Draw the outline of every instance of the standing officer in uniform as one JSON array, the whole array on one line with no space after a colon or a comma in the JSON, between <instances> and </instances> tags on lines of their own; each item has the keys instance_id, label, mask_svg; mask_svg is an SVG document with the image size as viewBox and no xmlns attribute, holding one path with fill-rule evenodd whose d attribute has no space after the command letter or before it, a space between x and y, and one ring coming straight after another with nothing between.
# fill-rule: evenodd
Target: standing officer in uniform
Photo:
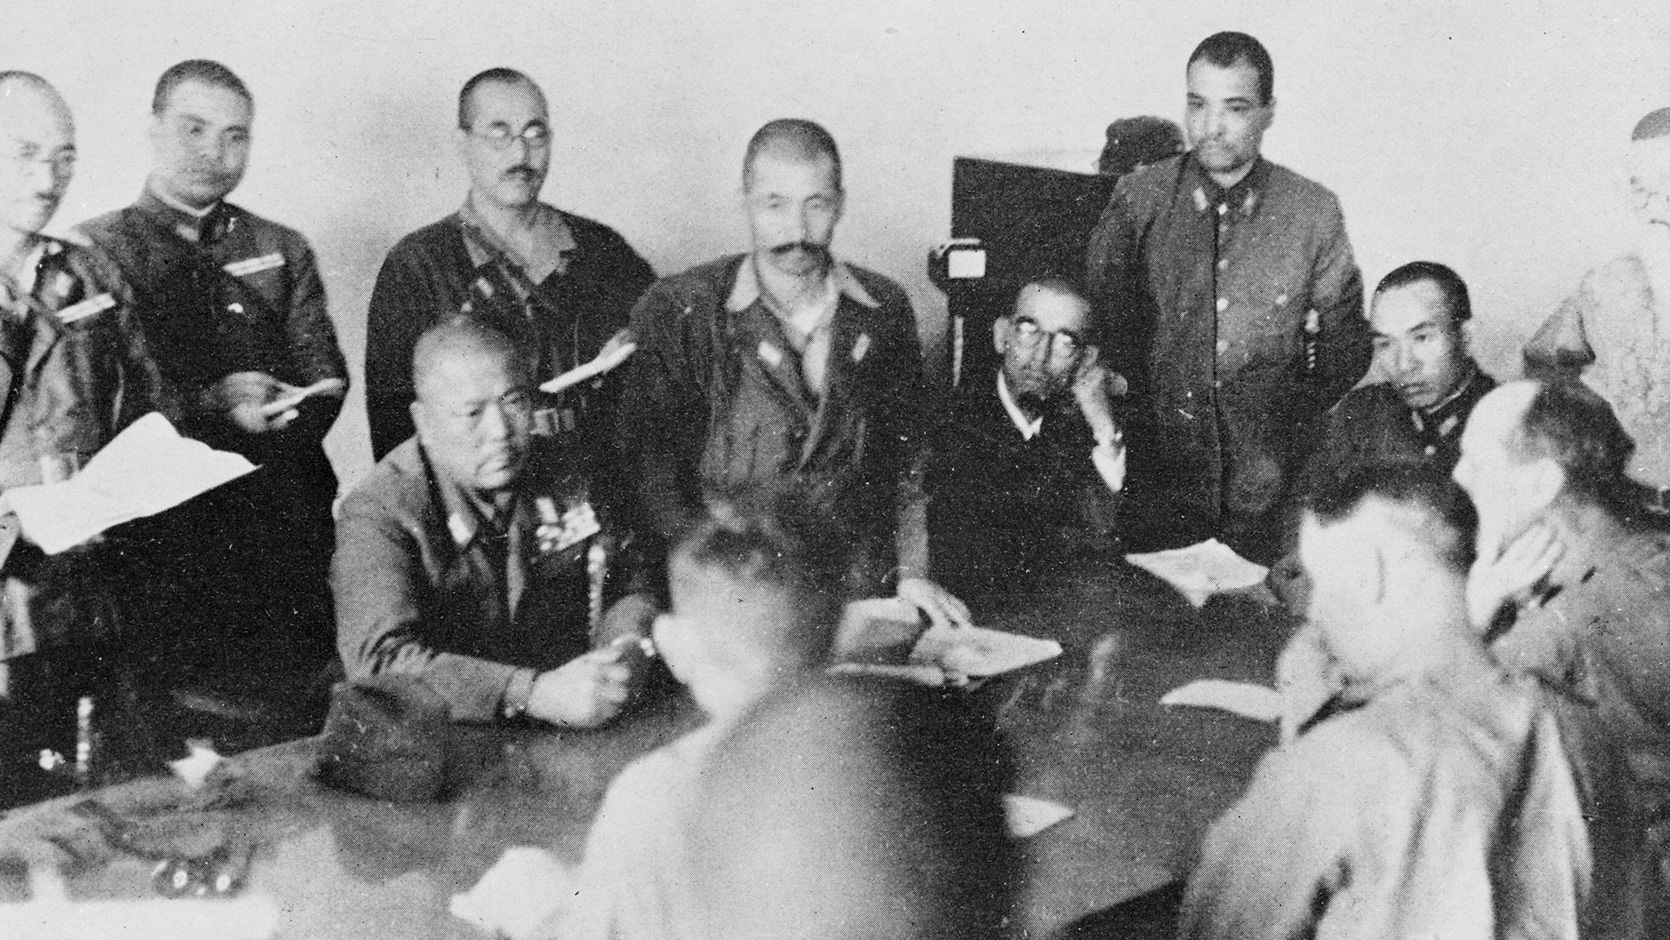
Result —
<instances>
[{"instance_id":1,"label":"standing officer in uniform","mask_svg":"<svg viewBox=\"0 0 1670 940\"><path fill-rule=\"evenodd\" d=\"M1126 506L1134 511L1124 532L1130 540L1183 544L1216 535L1259 561L1278 553L1290 481L1310 453L1316 419L1363 376L1371 359L1361 283L1336 198L1329 190L1259 156L1262 137L1274 117L1273 67L1266 49L1250 35L1225 32L1203 40L1188 60L1186 125L1191 151L1122 177L1091 239L1086 282L1101 307L1111 366L1125 373L1142 407L1130 430L1133 459Z\"/></svg>"},{"instance_id":2,"label":"standing officer in uniform","mask_svg":"<svg viewBox=\"0 0 1670 940\"><path fill-rule=\"evenodd\" d=\"M460 210L403 238L390 253L379 273L370 305L366 361L368 415L374 459L380 459L414 432L408 407L414 399L411 369L414 343L426 327L463 311L489 322L538 354L535 365L540 382L589 361L626 326L631 306L654 279L654 272L618 233L605 225L555 208L538 200L551 160L551 132L545 98L538 86L521 72L498 67L475 75L459 94L457 144L470 178L470 189ZM605 377L540 400L544 417L535 426L544 433L579 431L588 449L610 452L615 379Z\"/></svg>"},{"instance_id":3,"label":"standing officer in uniform","mask_svg":"<svg viewBox=\"0 0 1670 940\"><path fill-rule=\"evenodd\" d=\"M151 132L155 165L136 204L83 223L84 233L114 259L132 285L146 334L161 370L184 400L183 432L217 448L239 452L261 466L254 475L159 519L153 530L163 544L154 576L140 583L141 599L156 627L179 624L208 684L242 690L250 679L306 676L331 660L328 566L334 540L331 508L338 483L321 444L341 409L347 378L312 251L300 234L224 201L244 176L250 146L253 100L242 80L218 62L191 59L167 69L156 85ZM175 590L151 593L151 585L170 582ZM279 701L294 700L282 687L274 691Z\"/></svg>"}]
</instances>

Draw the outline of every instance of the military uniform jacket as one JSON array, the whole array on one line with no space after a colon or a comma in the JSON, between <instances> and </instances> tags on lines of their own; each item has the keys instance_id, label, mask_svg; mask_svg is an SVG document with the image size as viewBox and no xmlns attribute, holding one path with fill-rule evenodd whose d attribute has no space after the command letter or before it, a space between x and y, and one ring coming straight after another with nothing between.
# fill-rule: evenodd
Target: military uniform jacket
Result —
<instances>
[{"instance_id":1,"label":"military uniform jacket","mask_svg":"<svg viewBox=\"0 0 1670 940\"><path fill-rule=\"evenodd\" d=\"M1371 356L1370 334L1363 316L1363 290L1337 200L1328 190L1280 166L1261 159L1245 179L1224 192L1188 154L1135 171L1120 180L1092 236L1087 258L1087 282L1100 308L1111 366L1124 372L1146 408L1132 430L1133 485L1163 479L1200 518L1259 517L1274 508L1308 455L1314 420L1363 377Z\"/></svg>"},{"instance_id":2,"label":"military uniform jacket","mask_svg":"<svg viewBox=\"0 0 1670 940\"><path fill-rule=\"evenodd\" d=\"M587 494L587 481L546 451L534 456L517 487L505 532L500 536L466 496L439 480L415 437L387 455L343 503L332 570L340 654L350 678L390 672L420 676L450 701L455 720L484 722L498 715L507 685L517 669L549 670L588 650L590 582L586 563L591 538L567 545L543 543L539 535L542 496L560 511Z\"/></svg>"},{"instance_id":3,"label":"military uniform jacket","mask_svg":"<svg viewBox=\"0 0 1670 940\"><path fill-rule=\"evenodd\" d=\"M127 425L154 409L177 418L134 315L133 297L113 266L94 252L50 239L44 241L31 289L0 313L0 428L7 437L0 441L0 489L43 482L41 458L66 458L82 466ZM0 628L0 660L46 648L105 637L115 629L109 577L103 570L103 551L83 548L49 557L20 542L0 562L5 585Z\"/></svg>"},{"instance_id":4,"label":"military uniform jacket","mask_svg":"<svg viewBox=\"0 0 1670 940\"><path fill-rule=\"evenodd\" d=\"M207 397L206 391L229 373L258 370L297 387L331 378L347 382L345 363L327 310L325 294L312 251L300 233L222 201L201 222L167 205L148 189L133 206L95 218L79 226L86 236L113 258L133 288L146 335L162 374L178 389L187 411L182 432L220 448L240 452L258 464L281 463L286 480L315 489L327 501L334 497L336 481L321 443L342 408L342 397L314 396L302 405L300 417L282 431L252 436L234 427Z\"/></svg>"},{"instance_id":5,"label":"military uniform jacket","mask_svg":"<svg viewBox=\"0 0 1670 940\"><path fill-rule=\"evenodd\" d=\"M1329 411L1316 449L1304 473L1307 483L1337 477L1361 467L1387 465L1425 465L1448 475L1459 461L1461 433L1474 406L1498 383L1472 365L1470 377L1452 397L1429 410L1411 409L1391 384L1375 383L1355 389Z\"/></svg>"},{"instance_id":6,"label":"military uniform jacket","mask_svg":"<svg viewBox=\"0 0 1670 940\"><path fill-rule=\"evenodd\" d=\"M832 503L856 531L883 543L893 535L902 494L919 485L913 471L921 451L922 375L920 344L910 303L903 290L882 276L848 265L836 265L839 301L832 320L824 391L821 398L808 391L799 361L779 322L756 290L738 289L738 279L750 256L740 254L706 264L654 284L633 310L632 328L640 347L631 360L623 430L640 461L644 502L659 533L670 534L699 512L703 490L720 492L797 473L827 485Z\"/></svg>"},{"instance_id":7,"label":"military uniform jacket","mask_svg":"<svg viewBox=\"0 0 1670 940\"><path fill-rule=\"evenodd\" d=\"M615 230L592 220L557 211L572 236L573 249L565 253L566 269L533 285L523 269L494 246L491 239L457 213L405 236L390 252L378 275L370 304L366 358L366 389L373 456L378 459L414 432L408 409L414 398L411 371L412 352L420 334L433 323L464 311L487 320L538 353L538 375L542 382L592 359L608 339L626 326L632 306L655 278L653 270ZM609 447L617 388L609 376L567 391L561 400L545 402L561 417L555 431L582 430L595 447Z\"/></svg>"}]
</instances>

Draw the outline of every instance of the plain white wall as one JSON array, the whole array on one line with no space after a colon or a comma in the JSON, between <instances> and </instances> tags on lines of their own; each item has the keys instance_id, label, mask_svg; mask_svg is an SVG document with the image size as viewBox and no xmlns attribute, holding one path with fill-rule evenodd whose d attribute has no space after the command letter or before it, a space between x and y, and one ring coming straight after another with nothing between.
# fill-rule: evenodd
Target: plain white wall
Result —
<instances>
[{"instance_id":1,"label":"plain white wall","mask_svg":"<svg viewBox=\"0 0 1670 940\"><path fill-rule=\"evenodd\" d=\"M450 140L456 87L476 70L504 64L525 70L546 87L558 136L546 199L616 226L663 274L746 245L736 197L739 157L749 134L768 118L793 115L824 121L843 146L850 198L837 249L907 284L931 342L944 337L943 299L923 275L925 253L948 234L951 158L960 154L1082 149L1092 159L1112 118L1147 113L1180 118L1184 60L1198 40L1218 29L1243 29L1263 39L1275 57L1278 110L1265 153L1337 191L1367 280L1418 256L1454 264L1474 286L1481 359L1499 374L1516 370L1516 348L1584 270L1624 245L1629 222L1621 163L1632 124L1649 109L1670 104L1670 4L1660 0L1173 2L1121 0L775 2L771 0L438 2L11 0L0 18L0 67L36 70L61 87L76 113L82 158L59 228L133 200L149 164L145 132L151 86L162 69L186 57L218 58L243 76L257 98L254 160L234 201L304 231L319 254L344 348L359 381L366 302L381 257L400 235L455 208L465 189ZM329 440L345 484L363 474L369 457L358 394Z\"/></svg>"}]
</instances>

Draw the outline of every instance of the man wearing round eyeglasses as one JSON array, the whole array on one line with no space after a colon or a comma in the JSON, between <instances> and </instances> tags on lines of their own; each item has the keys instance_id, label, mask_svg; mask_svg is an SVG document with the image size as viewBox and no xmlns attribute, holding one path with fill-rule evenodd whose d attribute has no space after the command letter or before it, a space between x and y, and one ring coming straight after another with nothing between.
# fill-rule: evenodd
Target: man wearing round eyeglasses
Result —
<instances>
[{"instance_id":1,"label":"man wearing round eyeglasses","mask_svg":"<svg viewBox=\"0 0 1670 940\"><path fill-rule=\"evenodd\" d=\"M284 705L297 701L296 684L313 687L312 710L301 710L289 732L311 731L322 710L332 648L327 580L338 481L322 444L342 408L348 378L313 251L302 234L226 201L244 178L250 156L254 107L250 89L221 62L188 59L165 70L153 89L150 135L154 160L143 190L135 204L84 222L80 230L115 261L132 287L143 326L157 365L182 398L181 432L222 450L240 452L260 467L254 474L141 526L147 538L158 540L135 587L136 616L145 621L147 637L172 637L173 649L156 651L165 658L183 657L180 683L223 704ZM255 700L242 702L256 673L276 686ZM254 661L294 668L282 681L276 668L250 669Z\"/></svg>"},{"instance_id":2,"label":"man wearing round eyeglasses","mask_svg":"<svg viewBox=\"0 0 1670 940\"><path fill-rule=\"evenodd\" d=\"M1114 407L1116 387L1095 346L1090 303L1080 289L1065 279L1050 276L1023 286L1009 315L994 321L992 338L1001 363L994 376L972 377L959 389L936 437L929 475L930 548L937 574L955 594L976 605L1043 587L1071 573L1070 560L1101 543L1108 533L1126 469L1123 437Z\"/></svg>"},{"instance_id":3,"label":"man wearing round eyeglasses","mask_svg":"<svg viewBox=\"0 0 1670 940\"><path fill-rule=\"evenodd\" d=\"M542 382L592 360L626 326L631 306L654 279L654 272L618 233L605 225L552 207L538 199L552 159L552 133L545 96L528 75L495 67L467 80L459 94L456 145L469 179L469 191L460 210L406 236L392 250L380 270L370 304L366 361L367 408L373 456L379 459L414 432L408 408L413 398L411 355L416 340L427 326L462 311L491 323L537 353L536 374ZM577 433L584 447L606 453L612 440L615 377L605 376L539 399L535 426L542 432Z\"/></svg>"},{"instance_id":4,"label":"man wearing round eyeglasses","mask_svg":"<svg viewBox=\"0 0 1670 940\"><path fill-rule=\"evenodd\" d=\"M455 721L482 721L523 716L563 726L590 727L609 720L625 705L643 663L635 644L611 641L637 629L612 630L613 616L604 616L591 631L595 586L590 561L593 546L614 535L613 515L594 462L533 435L534 392L531 356L510 337L477 319L457 315L425 331L414 349L415 400L409 407L417 434L387 455L344 503L333 570L339 652L351 679L392 672L419 677L449 701ZM626 579L611 579L609 589L616 593Z\"/></svg>"},{"instance_id":5,"label":"man wearing round eyeglasses","mask_svg":"<svg viewBox=\"0 0 1670 940\"><path fill-rule=\"evenodd\" d=\"M52 85L33 73L0 70L0 416L0 504L13 488L63 480L136 419L165 405L161 378L146 350L128 287L113 266L98 253L41 234L71 183L75 161L75 127L67 105ZM116 679L125 659L116 644L122 626L114 586L123 558L114 536L50 556L20 534L16 516L0 509L0 808L45 797L54 789L54 779L37 762L43 750L74 755L79 698L94 696L99 716L117 715ZM119 721L125 735L107 742L116 747L145 737L140 727Z\"/></svg>"}]
</instances>

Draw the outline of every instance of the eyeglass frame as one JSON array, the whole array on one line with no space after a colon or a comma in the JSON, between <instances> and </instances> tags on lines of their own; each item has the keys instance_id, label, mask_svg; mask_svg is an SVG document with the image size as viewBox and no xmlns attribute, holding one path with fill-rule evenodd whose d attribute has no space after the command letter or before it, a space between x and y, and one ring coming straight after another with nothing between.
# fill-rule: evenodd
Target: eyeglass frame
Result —
<instances>
[{"instance_id":1,"label":"eyeglass frame","mask_svg":"<svg viewBox=\"0 0 1670 940\"><path fill-rule=\"evenodd\" d=\"M484 141L490 149L501 152L509 149L514 141L520 140L531 150L544 150L552 145L552 132L549 126L541 120L530 121L520 132L512 134L506 125L497 122L491 125L489 132L483 132L467 127L460 127L469 136ZM493 133L494 129L502 133Z\"/></svg>"},{"instance_id":2,"label":"eyeglass frame","mask_svg":"<svg viewBox=\"0 0 1670 940\"><path fill-rule=\"evenodd\" d=\"M1070 331L1046 331L1033 318L1025 316L1010 316L1009 321L1014 342L1024 347L1035 348L1047 338L1049 356L1071 361L1083 355L1092 345L1080 336ZM1065 350L1059 348L1061 340L1067 340L1071 346Z\"/></svg>"}]
</instances>

